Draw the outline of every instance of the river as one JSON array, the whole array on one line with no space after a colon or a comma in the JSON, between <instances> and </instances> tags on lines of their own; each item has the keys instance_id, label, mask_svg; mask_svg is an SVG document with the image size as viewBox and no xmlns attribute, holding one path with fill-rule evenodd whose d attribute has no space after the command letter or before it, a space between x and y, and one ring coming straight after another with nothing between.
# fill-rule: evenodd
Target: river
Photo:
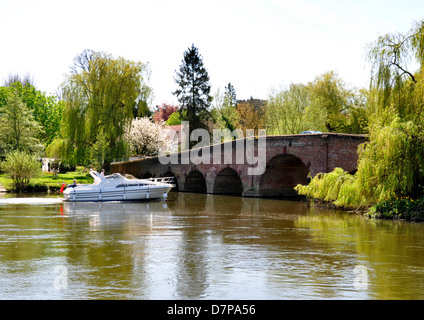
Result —
<instances>
[{"instance_id":1,"label":"river","mask_svg":"<svg viewBox=\"0 0 424 320\"><path fill-rule=\"evenodd\" d=\"M137 203L63 203L57 195L13 198L9 194L0 198L0 299L424 299L424 224L373 220L367 219L357 214L311 207L302 202L186 193L171 193L166 201L156 201Z\"/></svg>"}]
</instances>

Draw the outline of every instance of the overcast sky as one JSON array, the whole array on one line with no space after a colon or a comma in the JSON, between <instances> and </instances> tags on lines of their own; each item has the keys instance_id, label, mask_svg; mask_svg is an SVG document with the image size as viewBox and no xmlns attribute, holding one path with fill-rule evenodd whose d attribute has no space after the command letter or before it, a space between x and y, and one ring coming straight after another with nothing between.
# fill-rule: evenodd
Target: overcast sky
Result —
<instances>
[{"instance_id":1,"label":"overcast sky","mask_svg":"<svg viewBox=\"0 0 424 320\"><path fill-rule=\"evenodd\" d=\"M11 73L31 74L38 89L51 93L61 84L71 65L74 57L85 49L107 52L115 56L150 63L151 73L150 83L154 91L154 105L164 103L178 103L172 92L176 89L174 75L182 60L184 51L194 43L203 57L204 65L208 69L213 94L219 87L222 91L230 81L235 88L238 99L258 98L266 99L271 89L292 83L306 83L325 72L333 70L347 83L356 87L366 87L369 80L369 66L365 59L365 45L375 40L378 35L395 32L405 32L412 27L413 22L424 19L424 1L362 0L335 1L319 0L269 0L265 1L253 0L121 0L117 1L95 0L0 0L0 83Z\"/></svg>"}]
</instances>

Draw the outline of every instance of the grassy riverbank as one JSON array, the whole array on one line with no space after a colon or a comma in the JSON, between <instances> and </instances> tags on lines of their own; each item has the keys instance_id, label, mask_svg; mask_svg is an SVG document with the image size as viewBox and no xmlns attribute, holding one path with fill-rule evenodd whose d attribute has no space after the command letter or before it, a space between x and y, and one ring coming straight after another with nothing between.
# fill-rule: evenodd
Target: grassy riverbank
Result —
<instances>
[{"instance_id":1,"label":"grassy riverbank","mask_svg":"<svg viewBox=\"0 0 424 320\"><path fill-rule=\"evenodd\" d=\"M61 186L64 181L66 185L72 184L74 178L76 179L78 184L90 184L94 181L90 174L85 172L81 169L74 172L61 173L57 174L49 173L43 173L36 177L31 180L26 192L55 192L59 191ZM1 173L0 178L0 184L9 192L14 192L13 184L13 180L6 175Z\"/></svg>"}]
</instances>

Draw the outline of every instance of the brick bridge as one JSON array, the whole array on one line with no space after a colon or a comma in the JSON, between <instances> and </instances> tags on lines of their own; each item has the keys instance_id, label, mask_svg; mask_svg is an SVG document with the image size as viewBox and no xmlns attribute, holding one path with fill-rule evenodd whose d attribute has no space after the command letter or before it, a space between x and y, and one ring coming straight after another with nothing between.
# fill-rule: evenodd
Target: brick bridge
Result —
<instances>
[{"instance_id":1,"label":"brick bridge","mask_svg":"<svg viewBox=\"0 0 424 320\"><path fill-rule=\"evenodd\" d=\"M183 164L182 157L187 156L190 151L178 152L178 163L162 164L157 156L122 162L111 163L111 171L130 174L139 178L159 177L170 176L175 177L176 189L180 191L220 194L230 194L255 197L289 197L298 195L293 188L298 184L307 184L310 178L321 172L330 172L336 167L340 167L351 173L356 172L358 156L357 151L358 145L367 141L367 135L359 135L332 133L321 134L270 136L266 136L266 168L264 173L259 175L248 175L248 169L255 166L247 163L240 164L236 159L237 142L247 147L247 139L235 140L221 144L195 149L201 155L205 152L210 152L211 160L207 163L194 164L191 160L188 164ZM222 161L215 161L212 156L215 150L221 151ZM225 148L232 151L232 159L224 161ZM255 150L254 155L258 155L258 143L257 138L253 143Z\"/></svg>"}]
</instances>

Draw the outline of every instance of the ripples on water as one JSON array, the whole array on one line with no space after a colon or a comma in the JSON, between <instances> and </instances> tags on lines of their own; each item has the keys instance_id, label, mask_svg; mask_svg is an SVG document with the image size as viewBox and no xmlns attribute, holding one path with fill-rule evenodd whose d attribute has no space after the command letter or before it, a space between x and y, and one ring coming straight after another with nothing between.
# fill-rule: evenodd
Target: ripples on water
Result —
<instances>
[{"instance_id":1,"label":"ripples on water","mask_svg":"<svg viewBox=\"0 0 424 320\"><path fill-rule=\"evenodd\" d=\"M0 199L0 298L5 299L341 299L424 299L423 283L424 257L421 253L424 245L424 225L418 224L367 220L359 216L342 212L310 208L304 203L287 201L182 193L171 193L167 201L156 201L136 203L63 203L59 197L6 198Z\"/></svg>"}]
</instances>

